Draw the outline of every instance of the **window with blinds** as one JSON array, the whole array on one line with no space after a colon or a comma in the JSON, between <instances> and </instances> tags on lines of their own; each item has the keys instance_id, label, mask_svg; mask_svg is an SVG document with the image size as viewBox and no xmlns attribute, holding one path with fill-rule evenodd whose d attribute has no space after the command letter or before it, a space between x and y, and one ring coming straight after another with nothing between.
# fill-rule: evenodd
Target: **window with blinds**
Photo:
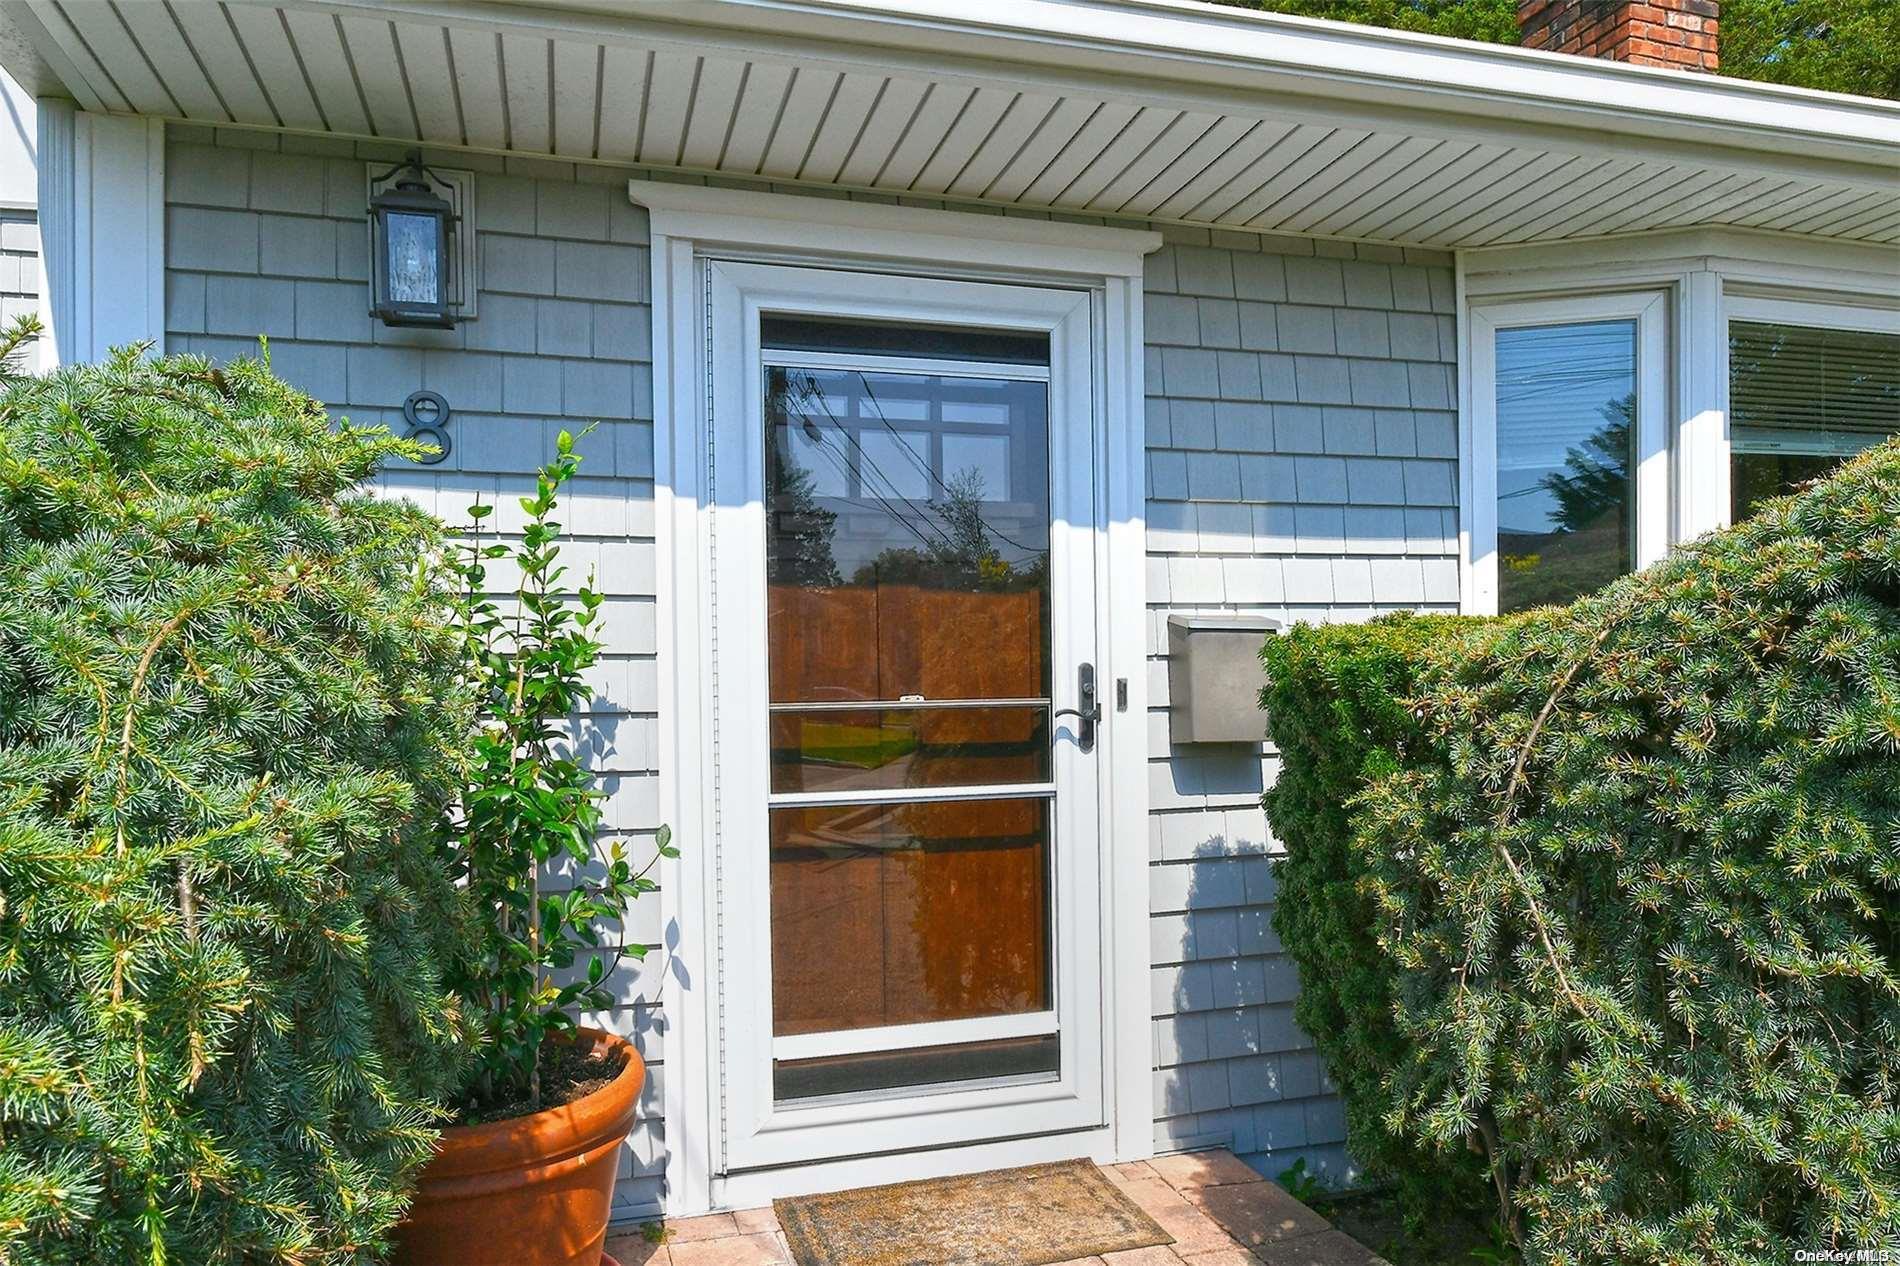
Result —
<instances>
[{"instance_id":1,"label":"window with blinds","mask_svg":"<svg viewBox=\"0 0 1900 1266\"><path fill-rule=\"evenodd\" d=\"M1888 435L1900 432L1900 334L1739 320L1730 322L1731 509L1735 520L1746 516L1764 499L1785 494Z\"/></svg>"}]
</instances>

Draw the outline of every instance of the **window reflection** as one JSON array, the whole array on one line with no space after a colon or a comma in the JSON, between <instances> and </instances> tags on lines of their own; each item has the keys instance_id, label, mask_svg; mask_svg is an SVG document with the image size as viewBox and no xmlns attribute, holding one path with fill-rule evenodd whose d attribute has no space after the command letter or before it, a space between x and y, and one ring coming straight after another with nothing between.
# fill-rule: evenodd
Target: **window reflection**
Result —
<instances>
[{"instance_id":1,"label":"window reflection","mask_svg":"<svg viewBox=\"0 0 1900 1266\"><path fill-rule=\"evenodd\" d=\"M1496 348L1498 482L1499 609L1506 612L1575 599L1632 570L1634 559L1634 446L1636 387L1636 327L1633 321L1609 321L1499 330Z\"/></svg>"},{"instance_id":2,"label":"window reflection","mask_svg":"<svg viewBox=\"0 0 1900 1266\"><path fill-rule=\"evenodd\" d=\"M774 703L925 699L1034 699L1048 696L1047 625L1049 525L1046 384L1034 381L767 365L765 372L771 697Z\"/></svg>"},{"instance_id":3,"label":"window reflection","mask_svg":"<svg viewBox=\"0 0 1900 1266\"><path fill-rule=\"evenodd\" d=\"M1050 777L1050 742L1047 704L1029 706L862 709L774 709L771 718L771 785L774 792L882 790L1043 782Z\"/></svg>"},{"instance_id":4,"label":"window reflection","mask_svg":"<svg viewBox=\"0 0 1900 1266\"><path fill-rule=\"evenodd\" d=\"M1042 1011L1052 1006L1047 892L1049 803L1041 798L771 809L769 815L772 909L774 1026L779 1036Z\"/></svg>"},{"instance_id":5,"label":"window reflection","mask_svg":"<svg viewBox=\"0 0 1900 1266\"><path fill-rule=\"evenodd\" d=\"M1838 456L1791 453L1737 451L1732 457L1731 480L1731 522L1737 522L1753 513L1764 501L1793 493L1809 482L1826 477L1846 458Z\"/></svg>"},{"instance_id":6,"label":"window reflection","mask_svg":"<svg viewBox=\"0 0 1900 1266\"><path fill-rule=\"evenodd\" d=\"M772 771L768 829L774 1035L779 1037L1039 1013L1053 1009L1050 683L1050 496L1047 385L1033 369L1011 378L996 363L1047 366L1047 335L767 318L762 322L766 457L767 640ZM775 1063L775 1094L788 1099L1060 1070L1056 1039L972 1033L970 1043L842 1053ZM919 355L982 356L962 374L836 366L839 355Z\"/></svg>"}]
</instances>

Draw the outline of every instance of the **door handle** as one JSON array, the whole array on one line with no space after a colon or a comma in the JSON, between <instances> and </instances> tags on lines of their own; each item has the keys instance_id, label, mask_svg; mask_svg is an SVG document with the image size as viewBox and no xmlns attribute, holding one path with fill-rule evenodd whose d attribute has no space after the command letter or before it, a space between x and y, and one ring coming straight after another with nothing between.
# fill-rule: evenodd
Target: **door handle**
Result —
<instances>
[{"instance_id":1,"label":"door handle","mask_svg":"<svg viewBox=\"0 0 1900 1266\"><path fill-rule=\"evenodd\" d=\"M1086 754L1094 748L1096 736L1096 728L1103 715L1097 696L1095 666L1090 663L1082 663L1078 669L1078 707L1058 709L1053 713L1053 720L1069 715L1078 718L1078 749Z\"/></svg>"}]
</instances>

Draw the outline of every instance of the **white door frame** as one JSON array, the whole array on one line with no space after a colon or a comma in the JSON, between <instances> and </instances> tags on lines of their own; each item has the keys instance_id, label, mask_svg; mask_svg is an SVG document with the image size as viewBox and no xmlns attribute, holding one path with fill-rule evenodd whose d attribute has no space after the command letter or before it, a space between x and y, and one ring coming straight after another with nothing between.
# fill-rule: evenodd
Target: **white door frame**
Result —
<instances>
[{"instance_id":1,"label":"white door frame","mask_svg":"<svg viewBox=\"0 0 1900 1266\"><path fill-rule=\"evenodd\" d=\"M667 1164L666 1210L671 1216L754 1203L772 1195L1077 1155L1130 1160L1151 1154L1153 1113L1148 985L1146 658L1141 289L1142 257L1161 243L1149 232L635 180L628 192L650 215L655 379L655 506L657 543L660 811L684 851L661 872L665 962L663 1086ZM711 611L712 538L707 501L709 318L702 259L712 257L815 264L912 275L1068 286L1091 292L1097 430L1096 617L1105 649L1097 667L1105 713L1097 748L1103 864L1101 883L1103 1054L1109 1125L1091 1132L827 1163L727 1179L715 1172L721 1112L714 930L718 928L717 809L709 650L719 635Z\"/></svg>"}]
</instances>

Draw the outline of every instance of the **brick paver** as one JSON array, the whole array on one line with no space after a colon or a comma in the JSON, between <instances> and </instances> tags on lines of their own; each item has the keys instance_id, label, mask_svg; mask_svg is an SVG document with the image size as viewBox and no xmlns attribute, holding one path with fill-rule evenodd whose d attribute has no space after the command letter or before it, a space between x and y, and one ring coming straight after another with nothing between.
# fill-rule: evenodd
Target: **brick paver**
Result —
<instances>
[{"instance_id":1,"label":"brick paver","mask_svg":"<svg viewBox=\"0 0 1900 1266\"><path fill-rule=\"evenodd\" d=\"M1260 1174L1226 1150L1179 1153L1160 1157L1143 1164L1175 1188L1183 1191L1201 1188L1240 1184L1251 1184L1263 1181Z\"/></svg>"},{"instance_id":2,"label":"brick paver","mask_svg":"<svg viewBox=\"0 0 1900 1266\"><path fill-rule=\"evenodd\" d=\"M793 1259L782 1236L775 1231L667 1244L671 1266L789 1266Z\"/></svg>"},{"instance_id":3,"label":"brick paver","mask_svg":"<svg viewBox=\"0 0 1900 1266\"><path fill-rule=\"evenodd\" d=\"M1390 1266L1225 1150L1173 1155L1105 1168L1111 1180L1176 1239L1174 1244L1077 1259L1073 1266ZM671 1222L664 1246L650 1244L638 1233L611 1238L606 1247L625 1266L790 1266L793 1259L770 1208L716 1214Z\"/></svg>"},{"instance_id":4,"label":"brick paver","mask_svg":"<svg viewBox=\"0 0 1900 1266\"><path fill-rule=\"evenodd\" d=\"M1331 1229L1327 1221L1275 1185L1257 1183L1199 1188L1184 1193L1191 1204L1244 1246L1254 1250L1264 1245L1316 1234Z\"/></svg>"}]
</instances>

